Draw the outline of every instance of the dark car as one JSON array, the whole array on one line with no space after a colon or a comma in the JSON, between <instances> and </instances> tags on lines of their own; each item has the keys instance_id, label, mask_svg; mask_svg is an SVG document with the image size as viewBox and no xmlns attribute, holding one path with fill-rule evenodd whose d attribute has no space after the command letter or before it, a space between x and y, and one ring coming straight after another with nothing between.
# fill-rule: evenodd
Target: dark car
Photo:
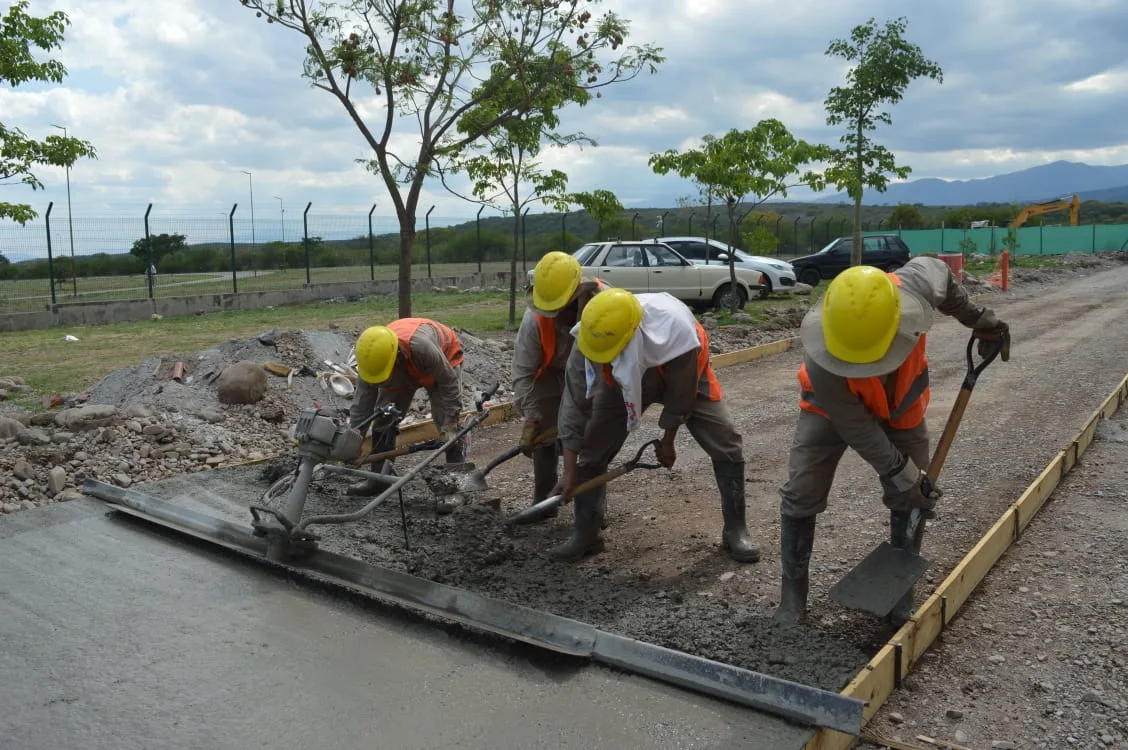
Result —
<instances>
[{"instance_id":1,"label":"dark car","mask_svg":"<svg viewBox=\"0 0 1128 750\"><path fill-rule=\"evenodd\" d=\"M853 243L853 237L839 237L816 253L798 258L790 261L800 282L816 287L821 279L832 279L850 266ZM896 233L886 235L870 235L863 237L863 263L889 271L896 270L910 260L910 249Z\"/></svg>"}]
</instances>

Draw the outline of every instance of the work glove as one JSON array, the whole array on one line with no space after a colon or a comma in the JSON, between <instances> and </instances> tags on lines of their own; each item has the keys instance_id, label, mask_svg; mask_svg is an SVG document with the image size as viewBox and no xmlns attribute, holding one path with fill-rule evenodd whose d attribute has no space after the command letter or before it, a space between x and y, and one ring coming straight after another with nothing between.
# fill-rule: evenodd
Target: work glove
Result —
<instances>
[{"instance_id":1,"label":"work glove","mask_svg":"<svg viewBox=\"0 0 1128 750\"><path fill-rule=\"evenodd\" d=\"M536 439L540 433L540 423L534 420L524 420L520 441L520 448L522 453L527 456L530 456L536 446Z\"/></svg>"},{"instance_id":2,"label":"work glove","mask_svg":"<svg viewBox=\"0 0 1128 750\"><path fill-rule=\"evenodd\" d=\"M943 493L940 488L932 484L926 473L917 466L909 456L903 456L903 466L888 477L896 492L895 502L898 510L910 510L915 508L923 511L926 517L932 517L932 512Z\"/></svg>"},{"instance_id":3,"label":"work glove","mask_svg":"<svg viewBox=\"0 0 1128 750\"><path fill-rule=\"evenodd\" d=\"M1003 340L999 355L1002 361L1009 361L1009 349L1010 341L1008 324L999 320L991 309L985 308L982 313L972 326L972 336L979 340L978 347L978 352L981 357L985 357L990 352L991 344Z\"/></svg>"}]
</instances>

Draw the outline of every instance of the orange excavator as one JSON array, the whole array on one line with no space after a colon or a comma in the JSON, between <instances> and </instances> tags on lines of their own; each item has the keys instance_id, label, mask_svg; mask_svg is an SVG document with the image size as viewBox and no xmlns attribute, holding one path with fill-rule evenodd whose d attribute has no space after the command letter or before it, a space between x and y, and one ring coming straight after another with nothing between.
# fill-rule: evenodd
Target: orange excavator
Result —
<instances>
[{"instance_id":1,"label":"orange excavator","mask_svg":"<svg viewBox=\"0 0 1128 750\"><path fill-rule=\"evenodd\" d=\"M1015 229L1021 226L1030 218L1035 216L1069 209L1070 215L1070 226L1077 226L1079 222L1079 215L1080 203L1078 194L1074 194L1071 200L1062 200L1033 204L1024 208L1010 224L1008 228Z\"/></svg>"}]
</instances>

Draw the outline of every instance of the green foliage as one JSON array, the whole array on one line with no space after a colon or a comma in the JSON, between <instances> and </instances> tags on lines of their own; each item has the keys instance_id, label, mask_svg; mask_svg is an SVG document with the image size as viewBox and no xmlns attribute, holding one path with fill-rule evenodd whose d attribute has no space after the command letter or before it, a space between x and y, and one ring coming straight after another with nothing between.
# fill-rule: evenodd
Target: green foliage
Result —
<instances>
[{"instance_id":1,"label":"green foliage","mask_svg":"<svg viewBox=\"0 0 1128 750\"><path fill-rule=\"evenodd\" d=\"M891 213L887 219L887 223L890 228L911 229L920 229L925 227L925 220L918 206L909 204L898 204Z\"/></svg>"},{"instance_id":2,"label":"green foliage","mask_svg":"<svg viewBox=\"0 0 1128 750\"><path fill-rule=\"evenodd\" d=\"M0 80L12 88L31 82L61 83L68 71L62 63L54 59L38 60L34 50L49 51L60 47L69 21L65 13L57 10L42 18L26 14L28 1L16 0L0 20ZM39 166L69 167L82 157L96 158L95 150L88 142L72 137L50 135L41 141L30 137L19 128L0 121L0 186L22 184L36 190L45 187L33 170ZM39 215L29 204L0 202L0 218L10 218L22 225Z\"/></svg>"},{"instance_id":3,"label":"green foliage","mask_svg":"<svg viewBox=\"0 0 1128 750\"><path fill-rule=\"evenodd\" d=\"M912 80L923 77L942 82L943 76L940 66L924 57L919 47L903 38L908 23L904 17L888 22L879 30L872 17L867 23L854 27L849 40L835 39L829 45L825 54L856 64L847 74L846 85L833 87L824 102L828 125L846 127L840 141L842 147L832 151L826 175L827 182L846 192L853 199L855 207L854 239L851 263L856 266L862 262L862 231L861 206L865 186L884 193L890 175L904 180L912 172L909 166L896 164L893 154L869 136L879 123L892 124L891 116L880 107L899 103Z\"/></svg>"},{"instance_id":4,"label":"green foliage","mask_svg":"<svg viewBox=\"0 0 1128 750\"><path fill-rule=\"evenodd\" d=\"M800 172L805 165L827 158L830 149L795 138L778 119L765 119L748 130L732 129L719 138L709 134L703 137L701 148L679 152L673 149L651 156L648 163L657 174L675 173L694 182L708 196L716 195L726 202L729 227L729 244L737 245L739 223L735 213L749 195L755 198L749 211L774 196L786 197L788 188L804 184L817 191L825 187L823 176L813 171ZM730 258L730 272L734 286L736 282L734 258Z\"/></svg>"},{"instance_id":5,"label":"green foliage","mask_svg":"<svg viewBox=\"0 0 1128 750\"><path fill-rule=\"evenodd\" d=\"M779 244L779 240L768 226L760 224L755 226L749 231L745 231L742 235L745 247L749 253L756 255L770 255L774 254Z\"/></svg>"},{"instance_id":6,"label":"green foliage","mask_svg":"<svg viewBox=\"0 0 1128 750\"><path fill-rule=\"evenodd\" d=\"M157 235L150 235L148 241L143 237L135 241L131 247L130 253L146 262L159 263L168 256L174 253L185 250L187 246L185 235L164 233ZM150 255L147 245L152 248Z\"/></svg>"},{"instance_id":7,"label":"green foliage","mask_svg":"<svg viewBox=\"0 0 1128 750\"><path fill-rule=\"evenodd\" d=\"M943 219L945 226L956 228L968 228L973 221L986 221L995 226L1006 226L1016 218L1020 210L1018 206L1013 204L969 206L948 210Z\"/></svg>"},{"instance_id":8,"label":"green foliage","mask_svg":"<svg viewBox=\"0 0 1128 750\"><path fill-rule=\"evenodd\" d=\"M564 196L564 201L569 204L579 205L599 224L607 231L612 220L624 212L624 208L616 195L611 191L603 189L597 189L593 191L587 192L570 193Z\"/></svg>"},{"instance_id":9,"label":"green foliage","mask_svg":"<svg viewBox=\"0 0 1128 750\"><path fill-rule=\"evenodd\" d=\"M368 144L372 157L361 160L386 186L400 224L400 316L411 315L410 278L418 204L425 178L464 159L466 151L490 134L535 127L536 118L549 118L564 103L584 104L602 88L632 79L644 71L654 72L663 60L660 49L650 44L628 46L628 21L611 12L593 15L596 0L447 0L352 0L343 4L326 0L240 0L259 16L300 36L307 53L303 74L313 86L337 98ZM419 131L406 138L395 127L407 123ZM361 108L375 110L367 120Z\"/></svg>"}]
</instances>

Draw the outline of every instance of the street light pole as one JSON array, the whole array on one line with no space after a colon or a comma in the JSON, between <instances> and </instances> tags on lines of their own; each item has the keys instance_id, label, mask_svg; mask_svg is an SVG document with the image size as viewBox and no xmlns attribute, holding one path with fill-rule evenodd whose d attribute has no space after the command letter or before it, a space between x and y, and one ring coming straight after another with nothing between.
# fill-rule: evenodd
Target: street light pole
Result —
<instances>
[{"instance_id":1,"label":"street light pole","mask_svg":"<svg viewBox=\"0 0 1128 750\"><path fill-rule=\"evenodd\" d=\"M248 176L250 197L251 229L252 239L250 255L252 266L255 270L255 274L257 277L257 268L255 268L254 257L255 247L256 243L255 238L255 222L254 211L253 188L253 177L251 172L246 170L239 170Z\"/></svg>"},{"instance_id":2,"label":"street light pole","mask_svg":"<svg viewBox=\"0 0 1128 750\"><path fill-rule=\"evenodd\" d=\"M68 219L70 251L72 260L72 292L73 296L77 296L77 282L76 265L74 245L73 220L71 205L71 193L69 173L70 168L69 163L65 165L68 205ZM67 128L57 125L52 125L52 127L62 130L64 134L64 138L67 138Z\"/></svg>"},{"instance_id":3,"label":"street light pole","mask_svg":"<svg viewBox=\"0 0 1128 750\"><path fill-rule=\"evenodd\" d=\"M280 205L281 229L281 244L285 245L284 222L284 215L283 198L276 196L273 197L279 201Z\"/></svg>"}]
</instances>

